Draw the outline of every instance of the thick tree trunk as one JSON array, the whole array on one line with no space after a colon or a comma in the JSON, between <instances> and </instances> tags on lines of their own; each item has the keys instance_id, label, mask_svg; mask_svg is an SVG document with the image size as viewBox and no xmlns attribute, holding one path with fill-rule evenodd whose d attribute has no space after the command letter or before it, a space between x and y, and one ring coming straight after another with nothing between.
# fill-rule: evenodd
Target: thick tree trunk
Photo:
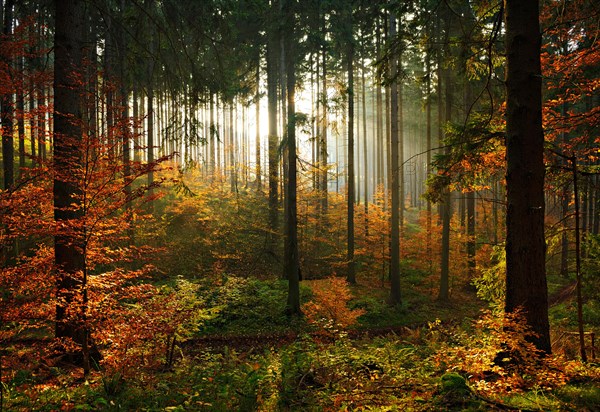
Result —
<instances>
[{"instance_id":1,"label":"thick tree trunk","mask_svg":"<svg viewBox=\"0 0 600 412\"><path fill-rule=\"evenodd\" d=\"M506 80L507 99L506 116L507 127L506 138L507 173L507 228L506 251L507 266L505 311L512 312L522 308L527 323L538 336L530 338L537 348L547 353L551 353L548 313L547 284L545 266L545 255L546 247L544 233L544 176L545 172L543 156L544 138L542 126L541 95L541 74L540 55L541 37L539 27L539 1L505 0L506 48L507 59Z\"/></svg>"},{"instance_id":2,"label":"thick tree trunk","mask_svg":"<svg viewBox=\"0 0 600 412\"><path fill-rule=\"evenodd\" d=\"M85 322L86 310L86 286L84 209L81 205L82 186L83 182L82 165L83 138L82 133L82 98L84 91L84 85L76 81L73 72L83 67L82 50L83 27L85 23L84 12L84 2L80 0L56 0L56 25L54 45L55 60L54 79L54 165L55 169L54 186L54 216L58 230L55 235L55 260L57 275L57 296L55 334L57 338L67 338L81 346L82 356L74 356L72 361L83 361L84 372L89 371L88 340L88 331Z\"/></svg>"}]
</instances>

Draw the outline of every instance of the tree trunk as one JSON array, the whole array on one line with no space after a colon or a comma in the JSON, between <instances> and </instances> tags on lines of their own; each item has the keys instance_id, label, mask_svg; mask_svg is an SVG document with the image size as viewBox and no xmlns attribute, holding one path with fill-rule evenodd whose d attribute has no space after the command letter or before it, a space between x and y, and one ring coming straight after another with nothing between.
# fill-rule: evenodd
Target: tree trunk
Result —
<instances>
[{"instance_id":1,"label":"tree trunk","mask_svg":"<svg viewBox=\"0 0 600 412\"><path fill-rule=\"evenodd\" d=\"M84 319L87 308L80 306L78 294L85 293L86 283L85 252L85 239L83 223L85 209L81 207L82 183L82 153L83 149L82 126L82 98L84 85L76 81L73 72L83 67L82 46L84 19L84 2L80 0L56 0L56 25L54 45L55 64L54 73L54 162L55 172L53 193L54 197L54 216L58 230L54 237L55 244L54 248L57 277L57 295L55 332L56 338L69 338L82 347L84 361L88 337ZM89 362L84 367L84 372L89 370ZM72 361L80 360L78 355Z\"/></svg>"},{"instance_id":2,"label":"tree trunk","mask_svg":"<svg viewBox=\"0 0 600 412\"><path fill-rule=\"evenodd\" d=\"M327 165L328 161L328 148L327 141L328 117L327 113L328 107L327 80L326 59L327 55L325 43L324 41L322 56L322 73L321 77L322 85L322 108L323 112L322 117L320 152L320 178L321 182L320 186L321 190L321 210L324 216L326 215L328 210L328 169ZM323 35L326 31L325 24L325 15L323 18Z\"/></svg>"},{"instance_id":3,"label":"tree trunk","mask_svg":"<svg viewBox=\"0 0 600 412\"><path fill-rule=\"evenodd\" d=\"M269 229L270 229L268 246L270 253L275 254L276 241L279 228L278 203L279 161L279 148L277 108L278 104L278 46L276 33L269 32L268 39L266 57L268 113L268 170L269 192Z\"/></svg>"},{"instance_id":4,"label":"tree trunk","mask_svg":"<svg viewBox=\"0 0 600 412\"><path fill-rule=\"evenodd\" d=\"M426 61L426 144L426 179L428 179L432 172L431 162L432 160L432 112L431 107L432 93L431 80L433 73L431 66L431 54L430 47L429 43L425 54ZM433 272L432 239L432 203L427 199L426 212L426 253L429 263L429 271ZM428 23L427 30L429 36L430 34L430 25Z\"/></svg>"},{"instance_id":5,"label":"tree trunk","mask_svg":"<svg viewBox=\"0 0 600 412\"><path fill-rule=\"evenodd\" d=\"M354 221L355 185L354 160L354 45L349 41L346 60L348 79L348 90L347 94L348 114L347 125L348 123L348 147L347 151L348 155L347 168L347 241L347 281L352 284L356 283L354 255L355 244Z\"/></svg>"},{"instance_id":6,"label":"tree trunk","mask_svg":"<svg viewBox=\"0 0 600 412\"><path fill-rule=\"evenodd\" d=\"M25 146L25 91L24 87L20 87L17 91L16 100L18 133L19 143L19 178L22 176L25 166L26 151ZM24 86L24 57L18 57L18 72L19 72Z\"/></svg>"},{"instance_id":7,"label":"tree trunk","mask_svg":"<svg viewBox=\"0 0 600 412\"><path fill-rule=\"evenodd\" d=\"M545 266L545 255L546 247L544 233L544 177L545 171L543 157L544 138L542 126L541 95L541 76L540 53L541 37L539 27L539 1L505 0L506 48L507 61L506 78L507 101L506 112L507 133L506 138L507 171L506 178L507 185L506 292L505 310L509 313L522 308L527 324L537 336L530 338L537 348L546 353L551 353L548 313L547 284Z\"/></svg>"},{"instance_id":8,"label":"tree trunk","mask_svg":"<svg viewBox=\"0 0 600 412\"><path fill-rule=\"evenodd\" d=\"M384 192L383 186L385 181L384 176L384 158L385 148L383 132L383 105L382 84L381 71L376 69L376 79L375 83L376 91L376 108L377 112L376 125L376 140L377 144L376 159L376 187ZM376 54L378 62L381 58L381 33L380 20L378 19L376 34Z\"/></svg>"},{"instance_id":9,"label":"tree trunk","mask_svg":"<svg viewBox=\"0 0 600 412\"><path fill-rule=\"evenodd\" d=\"M1 100L1 112L2 134L2 153L4 180L4 189L9 190L14 184L14 149L13 126L13 91L3 93ZM3 33L6 41L11 41L13 22L13 14L14 0L6 0L4 4L4 22ZM9 55L3 58L5 63L9 68L12 64L13 57Z\"/></svg>"},{"instance_id":10,"label":"tree trunk","mask_svg":"<svg viewBox=\"0 0 600 412\"><path fill-rule=\"evenodd\" d=\"M154 153L155 139L154 124L155 126L154 117L154 92L153 85L154 63L153 59L149 58L147 62L147 110L147 163L150 164L154 162ZM151 197L153 193L154 175L151 167L147 177L147 183L150 188L149 194ZM154 207L152 199L148 204L149 213L154 213ZM151 40L152 48L153 53L156 48L154 39Z\"/></svg>"},{"instance_id":11,"label":"tree trunk","mask_svg":"<svg viewBox=\"0 0 600 412\"><path fill-rule=\"evenodd\" d=\"M131 201L132 191L130 179L131 173L131 148L130 144L131 136L131 131L129 121L129 91L127 81L126 52L127 48L125 31L122 27L120 30L119 49L120 88L121 110L121 151L123 166L123 177L124 193L126 200L124 207L125 218L128 226L127 232L128 236L128 243L134 244L134 239L132 209ZM121 17L125 17L125 0L121 0L120 9Z\"/></svg>"},{"instance_id":12,"label":"tree trunk","mask_svg":"<svg viewBox=\"0 0 600 412\"><path fill-rule=\"evenodd\" d=\"M369 199L368 192L369 188L368 158L367 142L366 101L365 61L363 56L361 66L361 81L362 103L362 108L363 150L363 157L364 179L363 183L364 193L365 233L365 237L369 237L369 226L368 211Z\"/></svg>"},{"instance_id":13,"label":"tree trunk","mask_svg":"<svg viewBox=\"0 0 600 412\"><path fill-rule=\"evenodd\" d=\"M285 238L286 246L285 266L288 283L287 313L291 315L301 315L300 305L299 288L300 274L298 250L297 219L297 169L295 123L295 90L296 84L295 61L294 14L291 1L287 0L283 9L287 28L285 35L285 57L287 100L287 113L288 175L286 195L286 217Z\"/></svg>"},{"instance_id":14,"label":"tree trunk","mask_svg":"<svg viewBox=\"0 0 600 412\"><path fill-rule=\"evenodd\" d=\"M392 56L390 64L390 76L392 80L390 87L390 139L391 159L390 163L391 173L390 185L391 201L390 240L390 272L391 290L390 299L392 304L396 305L401 303L400 280L400 206L399 180L400 178L399 167L399 121L398 117L399 111L397 74L398 70L397 60ZM396 19L395 15L391 14L389 31L390 35L390 41L394 41L396 36Z\"/></svg>"},{"instance_id":15,"label":"tree trunk","mask_svg":"<svg viewBox=\"0 0 600 412\"><path fill-rule=\"evenodd\" d=\"M260 57L260 53L257 61L256 80L256 95L255 100L256 108L256 140L255 144L256 150L256 177L257 191L262 191L262 180L261 157L261 146L260 123Z\"/></svg>"}]
</instances>

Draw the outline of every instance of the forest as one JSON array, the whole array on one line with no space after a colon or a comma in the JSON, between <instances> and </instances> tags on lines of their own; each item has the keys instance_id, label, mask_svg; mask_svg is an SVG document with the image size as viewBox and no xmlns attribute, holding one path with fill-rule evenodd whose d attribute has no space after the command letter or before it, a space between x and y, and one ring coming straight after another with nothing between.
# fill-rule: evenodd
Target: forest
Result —
<instances>
[{"instance_id":1,"label":"forest","mask_svg":"<svg viewBox=\"0 0 600 412\"><path fill-rule=\"evenodd\" d=\"M0 1L0 119L2 140L0 203L0 411L341 411L360 410L383 411L600 411L599 325L600 321L600 3L591 0L4 0Z\"/></svg>"}]
</instances>

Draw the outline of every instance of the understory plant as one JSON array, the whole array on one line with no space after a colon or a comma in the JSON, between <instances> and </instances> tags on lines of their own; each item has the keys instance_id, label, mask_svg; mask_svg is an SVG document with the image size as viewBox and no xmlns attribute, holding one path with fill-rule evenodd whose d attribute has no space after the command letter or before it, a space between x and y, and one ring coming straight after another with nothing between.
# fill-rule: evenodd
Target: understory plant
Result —
<instances>
[{"instance_id":1,"label":"understory plant","mask_svg":"<svg viewBox=\"0 0 600 412\"><path fill-rule=\"evenodd\" d=\"M564 385L567 380L563 359L545 356L529 341L533 334L526 326L521 313L497 313L487 310L469 327L464 328L452 327L445 327L438 323L431 324L431 338L439 343L439 349L433 357L434 361L443 372L455 372L464 376L476 391L486 395L504 395L529 390L533 388L552 389Z\"/></svg>"}]
</instances>

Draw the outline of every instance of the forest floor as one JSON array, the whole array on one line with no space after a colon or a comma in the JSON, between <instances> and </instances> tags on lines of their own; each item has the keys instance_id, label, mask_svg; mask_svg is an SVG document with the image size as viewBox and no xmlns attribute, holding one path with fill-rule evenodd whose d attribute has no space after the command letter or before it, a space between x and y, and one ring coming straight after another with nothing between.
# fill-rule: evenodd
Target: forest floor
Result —
<instances>
[{"instance_id":1,"label":"forest floor","mask_svg":"<svg viewBox=\"0 0 600 412\"><path fill-rule=\"evenodd\" d=\"M164 356L155 363L140 357L142 363L128 368L95 370L84 380L79 368L62 363L54 364L35 356L31 340L12 348L12 352L29 359L28 365L3 382L3 411L43 410L172 411L293 411L396 410L437 411L441 410L470 411L502 410L557 411L565 410L600 411L600 365L594 361L583 364L572 357L572 342L562 342L557 352L568 355L541 363L494 369L493 359L504 336L498 329L498 317L480 311L485 306L468 287L456 288L449 303L437 302L430 292L407 292L404 305L397 307L387 305L387 289L369 283L353 286L351 307L365 310L357 325L346 329L313 326L302 319L290 319L283 313L281 302L285 302L286 282L231 278L223 282L219 291L205 299L205 303L221 307L217 315L203 321L203 326L176 345L174 360L166 365ZM565 287L553 293L562 298L557 307L571 302ZM302 300L310 300L311 281L303 281ZM149 344L167 348L170 343L157 341Z\"/></svg>"}]
</instances>

